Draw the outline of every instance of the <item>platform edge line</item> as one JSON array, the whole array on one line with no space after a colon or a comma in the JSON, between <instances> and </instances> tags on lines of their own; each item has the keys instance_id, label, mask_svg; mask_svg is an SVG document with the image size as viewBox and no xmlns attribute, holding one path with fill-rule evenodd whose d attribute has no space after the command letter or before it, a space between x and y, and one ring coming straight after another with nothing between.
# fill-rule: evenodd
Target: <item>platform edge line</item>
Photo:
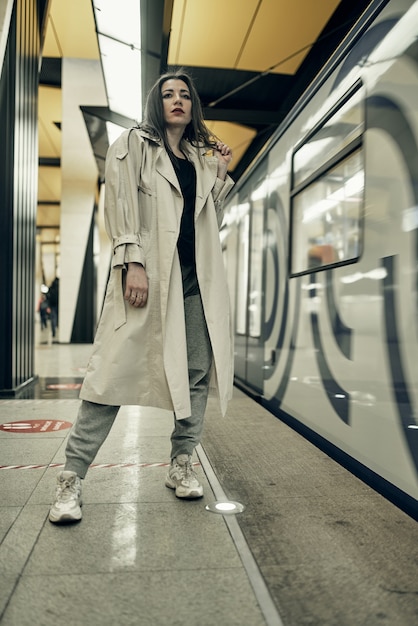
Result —
<instances>
[{"instance_id":1,"label":"platform edge line","mask_svg":"<svg viewBox=\"0 0 418 626\"><path fill-rule=\"evenodd\" d=\"M269 591L262 575L245 539L241 529L235 516L223 516L246 572L261 611L266 621L267 626L284 626L284 625L277 608L272 599ZM201 444L196 447L196 452L207 477L209 483L213 491L215 498L220 501L228 499L220 484L209 460Z\"/></svg>"}]
</instances>

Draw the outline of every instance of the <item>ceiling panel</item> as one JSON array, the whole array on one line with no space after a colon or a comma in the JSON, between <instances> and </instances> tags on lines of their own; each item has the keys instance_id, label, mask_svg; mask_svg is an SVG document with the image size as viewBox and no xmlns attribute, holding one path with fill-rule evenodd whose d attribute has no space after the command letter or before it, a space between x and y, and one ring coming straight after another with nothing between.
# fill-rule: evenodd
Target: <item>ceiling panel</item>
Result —
<instances>
[{"instance_id":1,"label":"ceiling panel","mask_svg":"<svg viewBox=\"0 0 418 626\"><path fill-rule=\"evenodd\" d=\"M263 0L253 24L236 69L249 69L263 71L274 66L274 71L281 73L292 74L296 72L325 25L339 4L339 0L324 0L314 2L309 0ZM295 55L301 49L305 51Z\"/></svg>"},{"instance_id":2,"label":"ceiling panel","mask_svg":"<svg viewBox=\"0 0 418 626\"><path fill-rule=\"evenodd\" d=\"M99 52L91 0L52 0L51 4L43 53L47 57L67 57L91 59L99 59Z\"/></svg>"},{"instance_id":3,"label":"ceiling panel","mask_svg":"<svg viewBox=\"0 0 418 626\"><path fill-rule=\"evenodd\" d=\"M55 202L60 202L61 198L61 168L57 167L44 166L40 166L38 176L38 203Z\"/></svg>"},{"instance_id":4,"label":"ceiling panel","mask_svg":"<svg viewBox=\"0 0 418 626\"><path fill-rule=\"evenodd\" d=\"M59 158L61 154L61 132L56 123L60 124L62 119L62 94L61 89L53 87L39 86L39 99L38 103L39 109L38 115L39 125L39 153L42 158Z\"/></svg>"},{"instance_id":5,"label":"ceiling panel","mask_svg":"<svg viewBox=\"0 0 418 626\"><path fill-rule=\"evenodd\" d=\"M233 152L233 159L232 166L241 158L256 135L256 131L248 127L232 123L218 121L220 122L208 122L207 125L211 132L216 136L222 139L222 141L231 147Z\"/></svg>"},{"instance_id":6,"label":"ceiling panel","mask_svg":"<svg viewBox=\"0 0 418 626\"><path fill-rule=\"evenodd\" d=\"M47 27L44 45L43 48L43 55L46 57L61 57L62 55L56 31L55 30L52 18L52 16L50 15L47 22ZM51 9L52 12L52 6Z\"/></svg>"},{"instance_id":7,"label":"ceiling panel","mask_svg":"<svg viewBox=\"0 0 418 626\"><path fill-rule=\"evenodd\" d=\"M207 0L174 0L168 59L169 65L189 65L206 67L229 68L235 68L242 44L250 27L259 0L210 0L209 4Z\"/></svg>"},{"instance_id":8,"label":"ceiling panel","mask_svg":"<svg viewBox=\"0 0 418 626\"><path fill-rule=\"evenodd\" d=\"M60 205L51 205L39 204L37 212L37 220L36 224L38 229L41 228L46 228L45 236L42 236L42 240L53 241L59 233L60 219ZM56 228L56 232L53 235L52 231Z\"/></svg>"},{"instance_id":9,"label":"ceiling panel","mask_svg":"<svg viewBox=\"0 0 418 626\"><path fill-rule=\"evenodd\" d=\"M38 195L37 226L39 230L39 239L42 243L59 240L61 189L61 169L59 165L61 157L61 131L59 127L62 120L61 66L57 60L66 57L93 59L99 59L99 53L91 0L51 0L45 40L43 48L43 56L46 60L42 67L39 91L38 112L39 153L40 163L38 174ZM57 166L41 165L48 159L57 159ZM46 84L42 85L42 77Z\"/></svg>"},{"instance_id":10,"label":"ceiling panel","mask_svg":"<svg viewBox=\"0 0 418 626\"><path fill-rule=\"evenodd\" d=\"M313 5L313 0L246 0L211 0L210 4L205 0L174 0L172 25L168 61L170 65L183 65L218 68L228 68L261 72L275 66L274 72L294 74L297 70L325 25L339 4L339 0L320 0ZM296 54L301 48L305 51ZM196 26L204 25L203 29Z\"/></svg>"}]
</instances>

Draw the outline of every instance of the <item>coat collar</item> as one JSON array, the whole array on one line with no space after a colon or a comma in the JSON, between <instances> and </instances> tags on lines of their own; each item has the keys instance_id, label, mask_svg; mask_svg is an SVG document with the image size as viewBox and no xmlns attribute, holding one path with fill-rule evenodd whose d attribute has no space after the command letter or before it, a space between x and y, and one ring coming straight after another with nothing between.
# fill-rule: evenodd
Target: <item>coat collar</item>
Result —
<instances>
[{"instance_id":1,"label":"coat collar","mask_svg":"<svg viewBox=\"0 0 418 626\"><path fill-rule=\"evenodd\" d=\"M185 149L186 156L193 165L196 172L196 214L200 211L204 204L216 181L217 173L217 158L210 154L205 146L200 146L195 148L188 144ZM180 186L172 163L161 142L159 142L156 159L156 170L163 176L181 193Z\"/></svg>"},{"instance_id":2,"label":"coat collar","mask_svg":"<svg viewBox=\"0 0 418 626\"><path fill-rule=\"evenodd\" d=\"M196 214L198 214L203 207L216 181L217 175L217 158L213 155L213 151L202 144L196 147L187 143L185 149L187 157L194 165L196 173ZM174 168L161 140L155 135L140 127L130 128L129 135L133 130L157 148L155 163L156 170L181 194L180 186Z\"/></svg>"}]
</instances>

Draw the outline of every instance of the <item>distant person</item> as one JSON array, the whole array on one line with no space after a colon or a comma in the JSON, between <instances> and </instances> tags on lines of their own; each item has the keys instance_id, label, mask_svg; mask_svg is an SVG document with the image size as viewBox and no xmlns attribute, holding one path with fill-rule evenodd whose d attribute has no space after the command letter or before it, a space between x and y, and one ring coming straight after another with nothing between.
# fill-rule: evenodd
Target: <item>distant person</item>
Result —
<instances>
[{"instance_id":1,"label":"distant person","mask_svg":"<svg viewBox=\"0 0 418 626\"><path fill-rule=\"evenodd\" d=\"M226 173L233 154L228 146L212 136L204 123L199 98L191 78L181 71L162 75L152 88L147 99L144 122L138 127L124 132L108 150L105 175L105 213L107 230L113 244L112 269L103 310L85 380L80 394L82 401L76 422L67 443L65 468L57 476L56 498L48 517L54 523L81 520L81 481L109 432L121 405L152 406L172 410L174 414L174 429L171 436L171 463L164 483L180 498L191 499L203 496L203 489L192 466L192 455L201 438L210 382L217 391L222 414L232 393L233 372L231 323L228 292L219 234L223 216L223 200L234 183Z\"/></svg>"},{"instance_id":2,"label":"distant person","mask_svg":"<svg viewBox=\"0 0 418 626\"><path fill-rule=\"evenodd\" d=\"M52 336L53 340L56 338L56 333L59 322L58 316L59 304L59 279L60 278L56 277L51 284L49 288L48 294L48 298L49 306L51 311L50 316Z\"/></svg>"},{"instance_id":3,"label":"distant person","mask_svg":"<svg viewBox=\"0 0 418 626\"><path fill-rule=\"evenodd\" d=\"M38 302L37 310L40 316L41 330L47 329L48 325L48 320L50 316L51 311L47 297L44 293L42 293Z\"/></svg>"}]
</instances>

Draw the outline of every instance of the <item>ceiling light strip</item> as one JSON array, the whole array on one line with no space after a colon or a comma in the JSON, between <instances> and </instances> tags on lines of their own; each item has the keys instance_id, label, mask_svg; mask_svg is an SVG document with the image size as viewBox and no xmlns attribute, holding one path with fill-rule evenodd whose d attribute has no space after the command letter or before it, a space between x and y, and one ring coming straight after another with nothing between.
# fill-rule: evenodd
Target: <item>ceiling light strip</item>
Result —
<instances>
[{"instance_id":1,"label":"ceiling light strip","mask_svg":"<svg viewBox=\"0 0 418 626\"><path fill-rule=\"evenodd\" d=\"M126 0L116 3L111 0L94 0L93 7L99 48L109 107L113 112L118 113L137 123L142 119L141 60L141 33L140 4L138 0Z\"/></svg>"}]
</instances>

